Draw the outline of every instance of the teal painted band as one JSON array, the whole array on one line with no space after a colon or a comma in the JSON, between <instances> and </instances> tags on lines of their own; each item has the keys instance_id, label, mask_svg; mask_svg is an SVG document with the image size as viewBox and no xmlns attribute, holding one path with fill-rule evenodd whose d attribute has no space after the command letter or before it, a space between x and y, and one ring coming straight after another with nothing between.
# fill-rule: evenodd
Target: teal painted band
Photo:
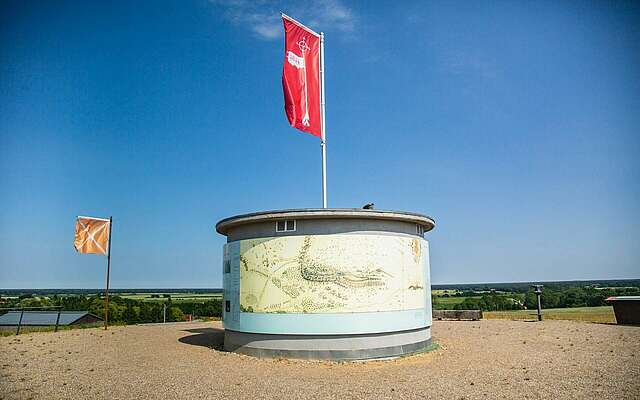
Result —
<instances>
[{"instance_id":1,"label":"teal painted band","mask_svg":"<svg viewBox=\"0 0 640 400\"><path fill-rule=\"evenodd\" d=\"M225 328L239 332L273 334L304 334L327 335L352 334L366 334L401 331L427 327L431 325L431 312L427 313L424 309L415 309L414 310L356 313L317 313L313 314L297 313L252 313L240 312L239 319L225 319L224 324Z\"/></svg>"}]
</instances>

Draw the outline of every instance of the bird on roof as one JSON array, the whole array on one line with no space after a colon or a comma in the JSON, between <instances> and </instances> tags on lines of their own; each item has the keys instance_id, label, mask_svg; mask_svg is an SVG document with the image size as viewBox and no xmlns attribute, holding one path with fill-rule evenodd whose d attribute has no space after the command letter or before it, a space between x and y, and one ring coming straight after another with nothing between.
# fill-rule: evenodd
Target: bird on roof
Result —
<instances>
[{"instance_id":1,"label":"bird on roof","mask_svg":"<svg viewBox=\"0 0 640 400\"><path fill-rule=\"evenodd\" d=\"M364 209L370 210L374 208L374 203L368 203L366 204L361 208Z\"/></svg>"}]
</instances>

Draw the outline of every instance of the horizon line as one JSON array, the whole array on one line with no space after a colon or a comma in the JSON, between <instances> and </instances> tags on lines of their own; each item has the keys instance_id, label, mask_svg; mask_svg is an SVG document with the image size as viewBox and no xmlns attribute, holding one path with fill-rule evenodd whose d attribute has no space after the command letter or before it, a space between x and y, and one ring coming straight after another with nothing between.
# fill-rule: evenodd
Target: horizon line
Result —
<instances>
[{"instance_id":1,"label":"horizon line","mask_svg":"<svg viewBox=\"0 0 640 400\"><path fill-rule=\"evenodd\" d=\"M562 280L546 280L538 281L534 280L528 281L514 281L492 282L480 282L458 283L432 283L431 286L454 286L467 285L518 284L541 283L583 282L597 282L620 281L629 281L640 280L640 277L636 278L620 278L598 279L584 279ZM120 288L110 288L110 290L193 290L223 290L223 287L124 287ZM104 291L104 288L53 288L0 288L0 291L9 290L69 290Z\"/></svg>"}]
</instances>

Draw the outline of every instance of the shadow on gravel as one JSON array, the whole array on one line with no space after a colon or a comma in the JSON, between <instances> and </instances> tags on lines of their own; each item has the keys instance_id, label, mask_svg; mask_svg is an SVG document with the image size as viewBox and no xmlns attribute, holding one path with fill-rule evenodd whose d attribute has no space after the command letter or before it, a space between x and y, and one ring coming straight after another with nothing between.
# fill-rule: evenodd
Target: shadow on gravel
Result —
<instances>
[{"instance_id":1,"label":"shadow on gravel","mask_svg":"<svg viewBox=\"0 0 640 400\"><path fill-rule=\"evenodd\" d=\"M193 329L186 329L182 331L192 333L194 334L177 339L180 343L205 347L221 351L223 349L224 339L224 329L218 328L197 328Z\"/></svg>"}]
</instances>

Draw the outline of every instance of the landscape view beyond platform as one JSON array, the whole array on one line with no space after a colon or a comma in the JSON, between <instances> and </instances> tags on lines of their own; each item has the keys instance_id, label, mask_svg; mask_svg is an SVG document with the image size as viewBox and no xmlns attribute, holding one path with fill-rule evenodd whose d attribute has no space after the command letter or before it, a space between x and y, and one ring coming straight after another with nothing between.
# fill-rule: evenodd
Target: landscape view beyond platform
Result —
<instances>
[{"instance_id":1,"label":"landscape view beyond platform","mask_svg":"<svg viewBox=\"0 0 640 400\"><path fill-rule=\"evenodd\" d=\"M640 296L640 279L536 282L454 284L432 285L433 310L482 310L486 319L535 319L536 297L531 284L544 284L541 302L545 318L607 323L616 323L613 309L606 299L612 296ZM110 289L109 316L111 323L120 324L150 323L166 321L180 321L198 319L219 319L222 314L222 288L164 288L126 289ZM0 308L41 307L57 307L70 311L87 311L99 317L104 315L103 289L0 289Z\"/></svg>"}]
</instances>

